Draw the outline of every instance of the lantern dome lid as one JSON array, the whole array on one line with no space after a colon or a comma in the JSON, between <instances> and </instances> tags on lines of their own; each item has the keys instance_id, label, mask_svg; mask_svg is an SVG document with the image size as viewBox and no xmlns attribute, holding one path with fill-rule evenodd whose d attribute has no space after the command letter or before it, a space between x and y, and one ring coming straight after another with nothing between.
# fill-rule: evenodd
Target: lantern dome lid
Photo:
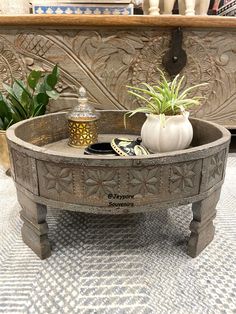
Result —
<instances>
[{"instance_id":1,"label":"lantern dome lid","mask_svg":"<svg viewBox=\"0 0 236 314\"><path fill-rule=\"evenodd\" d=\"M100 114L97 112L91 103L90 105L88 101L86 89L84 87L80 87L79 91L78 100L78 104L69 112L67 116L68 120L77 121L82 121L86 122L87 121L91 121L99 119Z\"/></svg>"}]
</instances>

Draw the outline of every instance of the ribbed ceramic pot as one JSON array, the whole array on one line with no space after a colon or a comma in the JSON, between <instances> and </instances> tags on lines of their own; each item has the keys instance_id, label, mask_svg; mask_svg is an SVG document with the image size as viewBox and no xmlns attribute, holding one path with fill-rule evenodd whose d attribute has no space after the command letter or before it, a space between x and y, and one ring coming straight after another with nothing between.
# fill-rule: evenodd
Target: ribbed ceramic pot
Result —
<instances>
[{"instance_id":1,"label":"ribbed ceramic pot","mask_svg":"<svg viewBox=\"0 0 236 314\"><path fill-rule=\"evenodd\" d=\"M6 170L6 171L10 168L10 164L8 148L6 136L6 131L1 131L0 129L0 167Z\"/></svg>"},{"instance_id":2,"label":"ribbed ceramic pot","mask_svg":"<svg viewBox=\"0 0 236 314\"><path fill-rule=\"evenodd\" d=\"M160 115L147 114L147 118L142 127L141 131L142 143L147 149L153 153L158 153L167 152L185 149L185 148L189 147L193 137L193 129L191 124L188 118L190 114L186 112L181 115L169 116L165 116L165 121L160 121Z\"/></svg>"},{"instance_id":3,"label":"ribbed ceramic pot","mask_svg":"<svg viewBox=\"0 0 236 314\"><path fill-rule=\"evenodd\" d=\"M15 1L9 0L0 0L0 14L8 15L21 14L29 14L29 1L27 0L19 0Z\"/></svg>"}]
</instances>

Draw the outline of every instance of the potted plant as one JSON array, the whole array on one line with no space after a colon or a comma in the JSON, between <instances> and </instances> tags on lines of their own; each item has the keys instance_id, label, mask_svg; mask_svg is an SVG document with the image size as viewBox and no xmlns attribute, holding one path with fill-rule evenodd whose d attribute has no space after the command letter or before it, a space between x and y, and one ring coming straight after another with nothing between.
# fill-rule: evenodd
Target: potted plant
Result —
<instances>
[{"instance_id":1,"label":"potted plant","mask_svg":"<svg viewBox=\"0 0 236 314\"><path fill-rule=\"evenodd\" d=\"M152 153L158 153L179 150L189 147L193 137L193 129L189 119L189 114L188 109L191 107L199 104L202 97L195 96L191 98L188 98L189 93L194 89L205 84L200 84L181 90L184 78L177 75L172 82L168 82L163 72L160 70L160 80L157 85L152 86L146 83L141 84L146 88L143 88L128 86L130 94L142 100L146 104L144 106L125 113L131 116L139 112L146 113L147 118L141 129L142 144Z\"/></svg>"},{"instance_id":2,"label":"potted plant","mask_svg":"<svg viewBox=\"0 0 236 314\"><path fill-rule=\"evenodd\" d=\"M6 129L15 123L29 118L45 114L48 103L50 99L57 99L59 95L55 90L55 85L58 83L59 73L57 64L53 69L51 73L45 74L39 71L34 70L28 75L26 84L20 80L15 79L13 85L9 86L5 84L2 85L6 91L6 97L0 91L0 164L5 169L9 169L9 157L7 148L6 133Z\"/></svg>"}]
</instances>

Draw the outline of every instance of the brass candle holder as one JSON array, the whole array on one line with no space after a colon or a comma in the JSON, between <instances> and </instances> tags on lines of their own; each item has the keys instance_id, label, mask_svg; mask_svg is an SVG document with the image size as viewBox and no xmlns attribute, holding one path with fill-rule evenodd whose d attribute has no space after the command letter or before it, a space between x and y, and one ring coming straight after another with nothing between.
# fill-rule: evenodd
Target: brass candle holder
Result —
<instances>
[{"instance_id":1,"label":"brass candle holder","mask_svg":"<svg viewBox=\"0 0 236 314\"><path fill-rule=\"evenodd\" d=\"M100 117L99 113L97 113L92 105L88 103L88 99L86 96L86 91L82 86L79 90L79 94L78 103L72 111L68 113L67 117L68 121L69 135L69 140L68 145L74 147L85 147L92 144L96 143L98 139L98 132L97 121Z\"/></svg>"}]
</instances>

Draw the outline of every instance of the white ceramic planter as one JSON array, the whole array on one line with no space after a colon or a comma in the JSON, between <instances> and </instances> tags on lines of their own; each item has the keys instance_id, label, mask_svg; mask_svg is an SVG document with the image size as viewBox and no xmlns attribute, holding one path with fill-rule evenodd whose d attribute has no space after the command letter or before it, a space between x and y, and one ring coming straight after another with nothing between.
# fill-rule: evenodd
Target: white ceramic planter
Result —
<instances>
[{"instance_id":1,"label":"white ceramic planter","mask_svg":"<svg viewBox=\"0 0 236 314\"><path fill-rule=\"evenodd\" d=\"M167 152L185 149L185 148L189 147L193 137L193 129L191 124L188 118L189 114L186 112L182 115L170 116L166 116L164 125L160 120L160 116L151 114L147 115L147 119L143 125L141 131L142 143L147 149L153 153Z\"/></svg>"},{"instance_id":2,"label":"white ceramic planter","mask_svg":"<svg viewBox=\"0 0 236 314\"><path fill-rule=\"evenodd\" d=\"M29 1L27 0L14 0L16 1L8 0L0 0L0 14L8 15L23 14L29 14Z\"/></svg>"}]
</instances>

